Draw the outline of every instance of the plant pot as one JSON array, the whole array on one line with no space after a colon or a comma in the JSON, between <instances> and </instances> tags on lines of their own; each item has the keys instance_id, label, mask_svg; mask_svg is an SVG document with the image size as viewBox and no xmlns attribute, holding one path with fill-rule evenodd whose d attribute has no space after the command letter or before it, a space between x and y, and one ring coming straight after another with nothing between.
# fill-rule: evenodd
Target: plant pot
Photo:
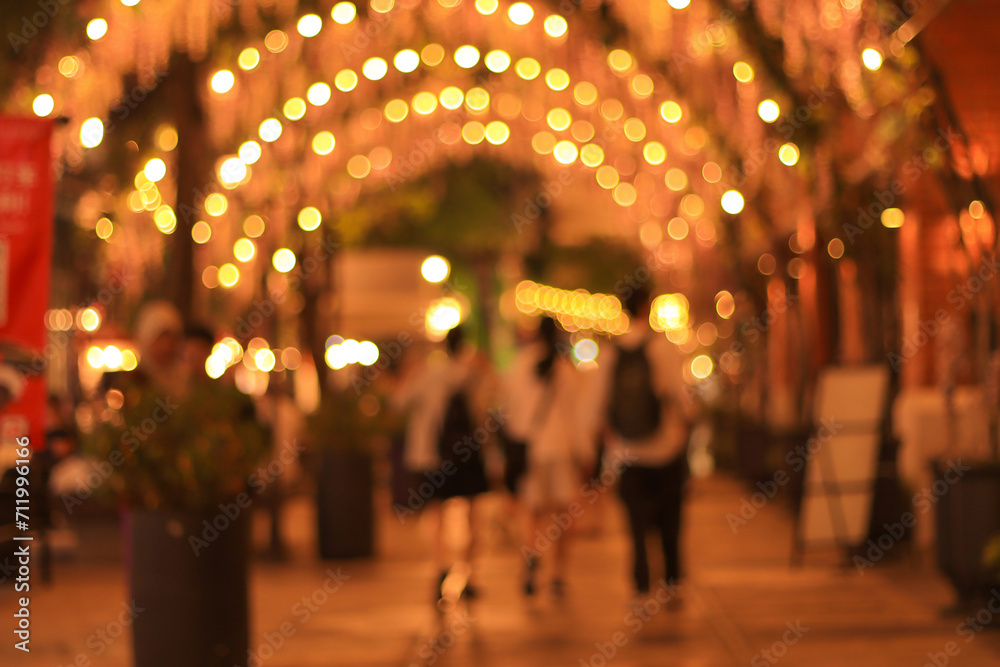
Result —
<instances>
[{"instance_id":1,"label":"plant pot","mask_svg":"<svg viewBox=\"0 0 1000 667\"><path fill-rule=\"evenodd\" d=\"M367 452L348 449L326 449L321 453L317 492L318 542L320 557L326 559L365 558L374 556L374 481L372 456Z\"/></svg>"},{"instance_id":2,"label":"plant pot","mask_svg":"<svg viewBox=\"0 0 1000 667\"><path fill-rule=\"evenodd\" d=\"M134 600L133 625L135 667L174 667L179 664L206 667L239 667L247 664L249 633L248 595L248 563L250 543L250 512L242 511L234 521L217 509L213 513L134 510L125 518L131 593ZM189 538L193 536L204 541L193 548Z\"/></svg>"},{"instance_id":3,"label":"plant pot","mask_svg":"<svg viewBox=\"0 0 1000 667\"><path fill-rule=\"evenodd\" d=\"M936 552L939 567L951 582L957 594L960 605L975 605L990 586L992 579L983 562L984 549L989 539L1000 531L1000 463L972 463L972 469L964 472L953 485L944 476L950 465L945 461L933 461L932 466L937 489L932 485L932 497L938 497L935 508ZM936 492L941 489L947 489L942 495Z\"/></svg>"}]
</instances>

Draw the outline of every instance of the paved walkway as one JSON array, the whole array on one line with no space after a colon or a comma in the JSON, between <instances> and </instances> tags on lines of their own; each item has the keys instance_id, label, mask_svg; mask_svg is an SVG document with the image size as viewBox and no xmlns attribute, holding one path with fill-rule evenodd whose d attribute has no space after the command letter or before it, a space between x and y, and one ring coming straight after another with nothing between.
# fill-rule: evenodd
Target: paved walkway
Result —
<instances>
[{"instance_id":1,"label":"paved walkway","mask_svg":"<svg viewBox=\"0 0 1000 667\"><path fill-rule=\"evenodd\" d=\"M380 523L380 559L368 562L322 563L312 556L312 518L306 502L290 508L289 529L294 555L289 564L255 563L252 584L254 654L268 667L347 666L351 667L472 666L689 666L774 665L844 666L933 664L928 654L935 654L937 665L1000 665L1000 632L958 633L961 619L941 614L952 600L947 585L922 558L905 557L881 562L861 575L831 553L809 553L803 568L789 568L791 525L786 509L773 501L734 536L725 519L726 512L737 511L744 487L723 477L693 482L684 521L689 578L679 592L680 606L647 599L645 613L637 614L629 604L626 545L618 506L610 496L587 508L574 549L566 597L557 602L544 595L525 601L518 587L520 556L516 545L499 527L507 513L499 498L488 502L489 526L477 575L482 598L442 615L429 602L433 571L423 555L424 531L418 520L402 525L387 512ZM91 529L79 559L56 564L54 585L32 591L33 640L30 657L12 649L14 594L9 584L0 587L0 665L129 665L129 634L115 621L126 595L113 527L105 526L103 536ZM299 602L320 590L330 568L350 577L339 590L309 612ZM293 631L274 649L282 623Z\"/></svg>"}]
</instances>

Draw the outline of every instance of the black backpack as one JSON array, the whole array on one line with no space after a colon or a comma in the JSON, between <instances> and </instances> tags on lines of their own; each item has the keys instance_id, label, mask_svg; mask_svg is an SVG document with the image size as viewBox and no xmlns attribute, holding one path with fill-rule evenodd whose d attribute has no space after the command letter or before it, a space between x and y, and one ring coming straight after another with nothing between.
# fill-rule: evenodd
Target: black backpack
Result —
<instances>
[{"instance_id":1,"label":"black backpack","mask_svg":"<svg viewBox=\"0 0 1000 667\"><path fill-rule=\"evenodd\" d=\"M657 431L661 422L661 402L654 389L651 364L646 353L646 344L645 343L633 350L618 348L618 358L614 369L608 413L608 422L611 429L624 438L630 440L638 440L648 437Z\"/></svg>"},{"instance_id":2,"label":"black backpack","mask_svg":"<svg viewBox=\"0 0 1000 667\"><path fill-rule=\"evenodd\" d=\"M456 445L462 442L464 438L473 434L475 428L464 389L460 387L449 397L444 414L438 444L438 453L441 461L456 460Z\"/></svg>"}]
</instances>

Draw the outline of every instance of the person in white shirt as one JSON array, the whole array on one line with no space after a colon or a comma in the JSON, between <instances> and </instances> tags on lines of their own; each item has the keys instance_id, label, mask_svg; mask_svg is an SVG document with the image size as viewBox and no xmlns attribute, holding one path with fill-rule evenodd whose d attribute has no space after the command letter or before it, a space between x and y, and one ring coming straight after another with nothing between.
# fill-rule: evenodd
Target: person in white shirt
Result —
<instances>
[{"instance_id":1,"label":"person in white shirt","mask_svg":"<svg viewBox=\"0 0 1000 667\"><path fill-rule=\"evenodd\" d=\"M658 531L665 564L665 579L669 585L676 585L683 574L680 559L680 537L683 491L688 476L687 449L693 413L693 405L683 383L681 354L662 334L654 332L649 326L650 300L648 292L638 289L626 300L625 308L630 318L630 330L615 339L610 351L599 358L599 377L595 414L602 416L606 461L626 462L619 479L619 492L627 512L633 552L632 577L636 593L641 595L650 591L650 572L646 541L647 533L654 528Z\"/></svg>"},{"instance_id":2,"label":"person in white shirt","mask_svg":"<svg viewBox=\"0 0 1000 667\"><path fill-rule=\"evenodd\" d=\"M547 533L553 527L541 525L546 517L563 515L579 490L586 470L593 465L594 453L580 426L580 384L577 371L558 344L558 329L555 321L546 317L540 322L538 339L519 351L507 383L505 404L510 417L505 427L510 437L527 443L527 471L517 492L527 512L525 560L524 591L528 596L535 593L535 577L539 562L538 535ZM557 539L542 542L552 548L552 591L557 597L563 593L569 529L559 526Z\"/></svg>"}]
</instances>

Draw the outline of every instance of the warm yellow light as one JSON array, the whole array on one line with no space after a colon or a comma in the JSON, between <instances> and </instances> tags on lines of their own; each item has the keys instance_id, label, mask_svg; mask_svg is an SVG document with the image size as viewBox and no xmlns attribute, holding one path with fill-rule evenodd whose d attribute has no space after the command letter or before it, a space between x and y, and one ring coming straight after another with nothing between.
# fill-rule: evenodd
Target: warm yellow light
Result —
<instances>
[{"instance_id":1,"label":"warm yellow light","mask_svg":"<svg viewBox=\"0 0 1000 667\"><path fill-rule=\"evenodd\" d=\"M395 7L395 0L370 0L370 6L372 10L378 13L388 13Z\"/></svg>"},{"instance_id":2,"label":"warm yellow light","mask_svg":"<svg viewBox=\"0 0 1000 667\"><path fill-rule=\"evenodd\" d=\"M327 131L323 131L316 134L312 141L312 150L319 155L327 155L332 152L335 146L335 139L333 134Z\"/></svg>"},{"instance_id":3,"label":"warm yellow light","mask_svg":"<svg viewBox=\"0 0 1000 667\"><path fill-rule=\"evenodd\" d=\"M420 61L419 53L411 49L406 49L398 52L393 59L393 63L397 70L404 73L409 73L415 71L419 65Z\"/></svg>"},{"instance_id":4,"label":"warm yellow light","mask_svg":"<svg viewBox=\"0 0 1000 667\"><path fill-rule=\"evenodd\" d=\"M620 206L627 207L635 203L637 197L637 193L635 188L632 184L623 182L618 184L613 191L613 198Z\"/></svg>"},{"instance_id":5,"label":"warm yellow light","mask_svg":"<svg viewBox=\"0 0 1000 667\"><path fill-rule=\"evenodd\" d=\"M341 25L345 25L351 23L355 18L357 14L356 6L350 2L339 2L331 9L331 16L335 22Z\"/></svg>"},{"instance_id":6,"label":"warm yellow light","mask_svg":"<svg viewBox=\"0 0 1000 667\"><path fill-rule=\"evenodd\" d=\"M898 208L887 208L881 212L881 221L884 226L891 229L898 228L903 225L905 216L902 210Z\"/></svg>"},{"instance_id":7,"label":"warm yellow light","mask_svg":"<svg viewBox=\"0 0 1000 667\"><path fill-rule=\"evenodd\" d=\"M456 87L452 86L450 87L446 87L440 94L440 101L442 106L447 109L452 110L456 109L461 106L464 100L464 94L462 90Z\"/></svg>"},{"instance_id":8,"label":"warm yellow light","mask_svg":"<svg viewBox=\"0 0 1000 667\"><path fill-rule=\"evenodd\" d=\"M568 165L574 162L578 155L578 150L575 144L570 141L565 140L557 142L553 150L553 156L559 163Z\"/></svg>"},{"instance_id":9,"label":"warm yellow light","mask_svg":"<svg viewBox=\"0 0 1000 667\"><path fill-rule=\"evenodd\" d=\"M371 171L371 164L368 158L363 155L356 155L348 160L347 167L348 172L353 178L360 179L367 177Z\"/></svg>"},{"instance_id":10,"label":"warm yellow light","mask_svg":"<svg viewBox=\"0 0 1000 667\"><path fill-rule=\"evenodd\" d=\"M574 99L577 104L584 107L589 106L595 103L597 98L597 89L595 85L589 82L579 82L574 88Z\"/></svg>"},{"instance_id":11,"label":"warm yellow light","mask_svg":"<svg viewBox=\"0 0 1000 667\"><path fill-rule=\"evenodd\" d=\"M612 121L619 119L624 114L624 106L618 99L606 99L601 105L600 110L601 115L607 120Z\"/></svg>"},{"instance_id":12,"label":"warm yellow light","mask_svg":"<svg viewBox=\"0 0 1000 667\"><path fill-rule=\"evenodd\" d=\"M213 289L219 286L219 269L214 266L207 266L202 273L202 281L205 286L210 289Z\"/></svg>"},{"instance_id":13,"label":"warm yellow light","mask_svg":"<svg viewBox=\"0 0 1000 667\"><path fill-rule=\"evenodd\" d=\"M127 371L132 371L136 369L138 364L138 359L135 353L131 350L126 349L122 351L122 358L121 369Z\"/></svg>"},{"instance_id":14,"label":"warm yellow light","mask_svg":"<svg viewBox=\"0 0 1000 667\"><path fill-rule=\"evenodd\" d=\"M303 37L310 38L318 35L322 28L322 21L321 17L315 14L308 14L301 17L297 24L297 30Z\"/></svg>"},{"instance_id":15,"label":"warm yellow light","mask_svg":"<svg viewBox=\"0 0 1000 667\"><path fill-rule=\"evenodd\" d=\"M660 116L666 121L670 123L676 123L681 119L682 115L681 107L675 101L666 101L660 105Z\"/></svg>"},{"instance_id":16,"label":"warm yellow light","mask_svg":"<svg viewBox=\"0 0 1000 667\"><path fill-rule=\"evenodd\" d=\"M112 223L107 217L102 217L97 223L95 227L95 232L98 237L106 241L112 234L114 228Z\"/></svg>"},{"instance_id":17,"label":"warm yellow light","mask_svg":"<svg viewBox=\"0 0 1000 667\"><path fill-rule=\"evenodd\" d=\"M462 138L471 145L476 145L482 142L485 137L485 129L481 122L475 121L470 121L463 126L462 131Z\"/></svg>"},{"instance_id":18,"label":"warm yellow light","mask_svg":"<svg viewBox=\"0 0 1000 667\"><path fill-rule=\"evenodd\" d=\"M518 2L510 6L508 13L510 20L517 25L526 25L532 20L534 13L532 7L526 3L522 2Z\"/></svg>"},{"instance_id":19,"label":"warm yellow light","mask_svg":"<svg viewBox=\"0 0 1000 667\"><path fill-rule=\"evenodd\" d=\"M497 145L505 143L510 135L509 127L501 121L492 121L486 125L485 131L487 141L492 144Z\"/></svg>"},{"instance_id":20,"label":"warm yellow light","mask_svg":"<svg viewBox=\"0 0 1000 667\"><path fill-rule=\"evenodd\" d=\"M158 148L166 152L172 151L176 148L178 141L178 135L177 131L172 125L164 124L157 129L155 136L155 142Z\"/></svg>"},{"instance_id":21,"label":"warm yellow light","mask_svg":"<svg viewBox=\"0 0 1000 667\"><path fill-rule=\"evenodd\" d=\"M780 109L777 103L773 100L769 99L764 99L758 106L758 114L761 119L768 123L774 122L780 116Z\"/></svg>"},{"instance_id":22,"label":"warm yellow light","mask_svg":"<svg viewBox=\"0 0 1000 667\"><path fill-rule=\"evenodd\" d=\"M664 178L665 183L670 190L678 192L686 188L688 183L688 179L686 173L682 170L678 168L672 168L667 171Z\"/></svg>"},{"instance_id":23,"label":"warm yellow light","mask_svg":"<svg viewBox=\"0 0 1000 667\"><path fill-rule=\"evenodd\" d=\"M104 365L110 369L116 370L120 368L123 360L123 356L121 351L117 346L109 345L103 350L103 359Z\"/></svg>"},{"instance_id":24,"label":"warm yellow light","mask_svg":"<svg viewBox=\"0 0 1000 667\"><path fill-rule=\"evenodd\" d=\"M448 276L450 272L450 266L446 259L436 255L426 257L421 266L421 274L425 280L431 283L439 283L444 281Z\"/></svg>"},{"instance_id":25,"label":"warm yellow light","mask_svg":"<svg viewBox=\"0 0 1000 667\"><path fill-rule=\"evenodd\" d=\"M636 142L641 141L646 135L646 130L645 126L641 120L637 118L628 118L625 122L623 127L625 135L631 141Z\"/></svg>"},{"instance_id":26,"label":"warm yellow light","mask_svg":"<svg viewBox=\"0 0 1000 667\"><path fill-rule=\"evenodd\" d=\"M479 50L470 45L465 45L458 48L454 54L454 60L460 67L468 69L473 67L478 63L480 55Z\"/></svg>"},{"instance_id":27,"label":"warm yellow light","mask_svg":"<svg viewBox=\"0 0 1000 667\"><path fill-rule=\"evenodd\" d=\"M724 319L729 319L735 313L735 300L731 293L725 290L722 290L716 294L715 301L716 312Z\"/></svg>"},{"instance_id":28,"label":"warm yellow light","mask_svg":"<svg viewBox=\"0 0 1000 667\"><path fill-rule=\"evenodd\" d=\"M198 221L192 226L191 233L192 239L199 244L207 243L211 239L212 231L210 225L204 221Z\"/></svg>"},{"instance_id":29,"label":"warm yellow light","mask_svg":"<svg viewBox=\"0 0 1000 667\"><path fill-rule=\"evenodd\" d=\"M364 64L362 68L362 72L367 79L374 81L382 79L388 71L388 66L385 60L376 57L368 59Z\"/></svg>"},{"instance_id":30,"label":"warm yellow light","mask_svg":"<svg viewBox=\"0 0 1000 667\"><path fill-rule=\"evenodd\" d=\"M440 44L432 43L424 47L421 51L421 59L427 66L437 66L443 61L445 54L445 50Z\"/></svg>"},{"instance_id":31,"label":"warm yellow light","mask_svg":"<svg viewBox=\"0 0 1000 667\"><path fill-rule=\"evenodd\" d=\"M92 346L88 351L86 356L87 362L92 368L97 369L102 368L104 364L103 359L103 350L96 346Z\"/></svg>"},{"instance_id":32,"label":"warm yellow light","mask_svg":"<svg viewBox=\"0 0 1000 667\"><path fill-rule=\"evenodd\" d=\"M359 81L357 75L354 71L347 69L338 72L334 80L334 84L339 91L348 92L354 89Z\"/></svg>"},{"instance_id":33,"label":"warm yellow light","mask_svg":"<svg viewBox=\"0 0 1000 667\"><path fill-rule=\"evenodd\" d=\"M89 38L94 41L99 40L106 35L108 29L108 25L105 19L101 18L95 18L88 23L86 27L86 33Z\"/></svg>"},{"instance_id":34,"label":"warm yellow light","mask_svg":"<svg viewBox=\"0 0 1000 667\"><path fill-rule=\"evenodd\" d=\"M720 181L722 174L721 168L716 162L708 162L703 166L702 175L705 181L711 183L716 183Z\"/></svg>"},{"instance_id":35,"label":"warm yellow light","mask_svg":"<svg viewBox=\"0 0 1000 667\"><path fill-rule=\"evenodd\" d=\"M500 73L504 71L510 66L511 60L509 55L504 50L494 50L487 53L485 59L485 64L489 70L496 73Z\"/></svg>"},{"instance_id":36,"label":"warm yellow light","mask_svg":"<svg viewBox=\"0 0 1000 667\"><path fill-rule=\"evenodd\" d=\"M255 164L260 158L262 153L260 145L254 141L247 141L240 146L238 154L240 159L246 164Z\"/></svg>"},{"instance_id":37,"label":"warm yellow light","mask_svg":"<svg viewBox=\"0 0 1000 667\"><path fill-rule=\"evenodd\" d=\"M322 221L322 216L319 210L314 207L305 207L298 212L297 219L298 226L305 231L311 231L317 229L320 225Z\"/></svg>"},{"instance_id":38,"label":"warm yellow light","mask_svg":"<svg viewBox=\"0 0 1000 667\"><path fill-rule=\"evenodd\" d=\"M228 202L225 196L219 193L213 193L207 196L204 203L205 210L210 216L217 217L221 216L227 210Z\"/></svg>"},{"instance_id":39,"label":"warm yellow light","mask_svg":"<svg viewBox=\"0 0 1000 667\"><path fill-rule=\"evenodd\" d=\"M79 323L82 328L89 332L95 331L100 327L101 319L99 314L94 308L86 308L80 315Z\"/></svg>"},{"instance_id":40,"label":"warm yellow light","mask_svg":"<svg viewBox=\"0 0 1000 667\"><path fill-rule=\"evenodd\" d=\"M306 103L302 98L294 97L285 102L283 106L283 114L290 120L299 120L305 115L307 108Z\"/></svg>"},{"instance_id":41,"label":"warm yellow light","mask_svg":"<svg viewBox=\"0 0 1000 667\"><path fill-rule=\"evenodd\" d=\"M254 356L254 362L258 369L265 372L269 372L274 368L275 362L275 354L269 349L265 348L257 351Z\"/></svg>"},{"instance_id":42,"label":"warm yellow light","mask_svg":"<svg viewBox=\"0 0 1000 667\"><path fill-rule=\"evenodd\" d=\"M274 253L272 259L272 264L276 270L282 273L286 273L290 271L295 267L296 261L295 254L289 249L285 248L281 248Z\"/></svg>"},{"instance_id":43,"label":"warm yellow light","mask_svg":"<svg viewBox=\"0 0 1000 667\"><path fill-rule=\"evenodd\" d=\"M265 46L271 53L281 53L288 45L288 36L281 30L272 30L266 35L264 40Z\"/></svg>"},{"instance_id":44,"label":"warm yellow light","mask_svg":"<svg viewBox=\"0 0 1000 667\"><path fill-rule=\"evenodd\" d=\"M431 113L436 109L438 102L437 97L431 93L424 91L415 95L411 103L412 108L418 113L422 115L426 115Z\"/></svg>"},{"instance_id":45,"label":"warm yellow light","mask_svg":"<svg viewBox=\"0 0 1000 667\"><path fill-rule=\"evenodd\" d=\"M584 120L576 120L571 127L571 133L574 139L580 142L587 142L594 138L595 132L593 125L589 122Z\"/></svg>"},{"instance_id":46,"label":"warm yellow light","mask_svg":"<svg viewBox=\"0 0 1000 667\"><path fill-rule=\"evenodd\" d=\"M699 355L693 359L690 366L692 375L699 379L704 379L710 376L713 370L713 363L711 359L708 355Z\"/></svg>"},{"instance_id":47,"label":"warm yellow light","mask_svg":"<svg viewBox=\"0 0 1000 667\"><path fill-rule=\"evenodd\" d=\"M604 151L598 144L585 144L580 150L580 158L582 163L586 166L593 168L598 167L604 160Z\"/></svg>"},{"instance_id":48,"label":"warm yellow light","mask_svg":"<svg viewBox=\"0 0 1000 667\"><path fill-rule=\"evenodd\" d=\"M228 92L232 89L235 83L235 75L229 70L219 70L212 76L210 84L213 91L220 94Z\"/></svg>"},{"instance_id":49,"label":"warm yellow light","mask_svg":"<svg viewBox=\"0 0 1000 667\"><path fill-rule=\"evenodd\" d=\"M873 71L879 70L883 62L882 56L880 52L872 48L865 48L862 53L862 61L865 67L870 70Z\"/></svg>"},{"instance_id":50,"label":"warm yellow light","mask_svg":"<svg viewBox=\"0 0 1000 667\"><path fill-rule=\"evenodd\" d=\"M733 65L733 75L740 83L748 83L752 81L754 77L754 72L751 66L745 62L739 61Z\"/></svg>"},{"instance_id":51,"label":"warm yellow light","mask_svg":"<svg viewBox=\"0 0 1000 667\"><path fill-rule=\"evenodd\" d=\"M51 95L45 94L40 94L34 100L32 106L33 112L40 117L47 117L54 109L54 100Z\"/></svg>"},{"instance_id":52,"label":"warm yellow light","mask_svg":"<svg viewBox=\"0 0 1000 667\"><path fill-rule=\"evenodd\" d=\"M331 98L332 94L330 86L323 82L318 82L309 87L307 94L307 98L310 103L316 106L322 106L328 103Z\"/></svg>"},{"instance_id":53,"label":"warm yellow light","mask_svg":"<svg viewBox=\"0 0 1000 667\"><path fill-rule=\"evenodd\" d=\"M257 238L261 236L265 229L265 224L263 219L257 215L249 215L244 221L243 226L243 230L246 235L251 238Z\"/></svg>"},{"instance_id":54,"label":"warm yellow light","mask_svg":"<svg viewBox=\"0 0 1000 667\"><path fill-rule=\"evenodd\" d=\"M681 212L691 218L696 218L700 216L704 213L704 201L700 196L694 193L690 193L682 196L679 207Z\"/></svg>"},{"instance_id":55,"label":"warm yellow light","mask_svg":"<svg viewBox=\"0 0 1000 667\"><path fill-rule=\"evenodd\" d=\"M561 131L566 130L572 122L572 116L567 110L560 108L554 108L548 112L546 119L547 123L552 130Z\"/></svg>"},{"instance_id":56,"label":"warm yellow light","mask_svg":"<svg viewBox=\"0 0 1000 667\"><path fill-rule=\"evenodd\" d=\"M534 135L532 139L532 147L535 152L543 155L550 154L554 148L556 141L554 135L547 131L542 131Z\"/></svg>"},{"instance_id":57,"label":"warm yellow light","mask_svg":"<svg viewBox=\"0 0 1000 667\"><path fill-rule=\"evenodd\" d=\"M219 268L218 276L218 280L221 285L226 288L230 288L234 286L238 283L240 276L238 268L233 263L226 263Z\"/></svg>"},{"instance_id":58,"label":"warm yellow light","mask_svg":"<svg viewBox=\"0 0 1000 667\"><path fill-rule=\"evenodd\" d=\"M975 219L980 219L984 217L985 213L985 204L980 200L974 200L968 205L968 210L971 217Z\"/></svg>"},{"instance_id":59,"label":"warm yellow light","mask_svg":"<svg viewBox=\"0 0 1000 667\"><path fill-rule=\"evenodd\" d=\"M619 182L619 173L615 168L609 165L603 165L597 169L595 176L598 183L603 189L610 189L615 187Z\"/></svg>"},{"instance_id":60,"label":"warm yellow light","mask_svg":"<svg viewBox=\"0 0 1000 667\"><path fill-rule=\"evenodd\" d=\"M515 70L519 77L526 80L533 80L540 74L541 70L540 64L535 59L528 57L516 61Z\"/></svg>"},{"instance_id":61,"label":"warm yellow light","mask_svg":"<svg viewBox=\"0 0 1000 667\"><path fill-rule=\"evenodd\" d=\"M562 16L556 15L549 15L544 22L544 30L550 37L557 38L566 34L568 27L566 20Z\"/></svg>"},{"instance_id":62,"label":"warm yellow light","mask_svg":"<svg viewBox=\"0 0 1000 667\"><path fill-rule=\"evenodd\" d=\"M721 196L721 203L723 210L730 214L738 214L744 208L744 199L741 194L741 193L735 190L728 190Z\"/></svg>"},{"instance_id":63,"label":"warm yellow light","mask_svg":"<svg viewBox=\"0 0 1000 667\"><path fill-rule=\"evenodd\" d=\"M282 126L279 120L274 118L268 118L260 124L258 132L261 139L267 142L272 142L278 139L282 132Z\"/></svg>"},{"instance_id":64,"label":"warm yellow light","mask_svg":"<svg viewBox=\"0 0 1000 667\"><path fill-rule=\"evenodd\" d=\"M250 239L242 238L236 241L234 245L234 256L239 261L244 262L248 262L254 257L256 250L254 243Z\"/></svg>"},{"instance_id":65,"label":"warm yellow light","mask_svg":"<svg viewBox=\"0 0 1000 667\"><path fill-rule=\"evenodd\" d=\"M465 95L465 102L471 111L476 112L481 112L486 110L489 105L489 95L487 91L482 88L477 87L469 90Z\"/></svg>"},{"instance_id":66,"label":"warm yellow light","mask_svg":"<svg viewBox=\"0 0 1000 667\"><path fill-rule=\"evenodd\" d=\"M570 80L569 75L562 69L555 68L550 70L546 73L545 80L547 86L554 91L560 91L565 89L569 86Z\"/></svg>"},{"instance_id":67,"label":"warm yellow light","mask_svg":"<svg viewBox=\"0 0 1000 667\"><path fill-rule=\"evenodd\" d=\"M662 143L653 141L646 144L643 148L643 158L651 165L657 165L661 164L665 161L667 153L665 148Z\"/></svg>"},{"instance_id":68,"label":"warm yellow light","mask_svg":"<svg viewBox=\"0 0 1000 667\"><path fill-rule=\"evenodd\" d=\"M246 164L239 157L232 157L224 161L220 167L219 176L221 182L225 185L230 185L240 183L246 178L248 171Z\"/></svg>"},{"instance_id":69,"label":"warm yellow light","mask_svg":"<svg viewBox=\"0 0 1000 667\"><path fill-rule=\"evenodd\" d=\"M397 123L402 121L407 117L409 109L407 104L402 99L395 99L389 101L386 105L384 111L384 115L390 122Z\"/></svg>"},{"instance_id":70,"label":"warm yellow light","mask_svg":"<svg viewBox=\"0 0 1000 667\"><path fill-rule=\"evenodd\" d=\"M498 8L498 0L476 0L475 5L477 11L483 15L492 15Z\"/></svg>"},{"instance_id":71,"label":"warm yellow light","mask_svg":"<svg viewBox=\"0 0 1000 667\"><path fill-rule=\"evenodd\" d=\"M757 265L758 267L758 271L763 275L769 275L773 274L776 268L776 259L771 253L764 253L759 257Z\"/></svg>"},{"instance_id":72,"label":"warm yellow light","mask_svg":"<svg viewBox=\"0 0 1000 667\"><path fill-rule=\"evenodd\" d=\"M842 240L838 238L834 238L828 243L827 250L830 257L834 259L840 259L844 254L845 246Z\"/></svg>"},{"instance_id":73,"label":"warm yellow light","mask_svg":"<svg viewBox=\"0 0 1000 667\"><path fill-rule=\"evenodd\" d=\"M781 146L778 152L779 160L784 164L788 166L794 166L798 161L800 157L798 147L793 143L789 142Z\"/></svg>"},{"instance_id":74,"label":"warm yellow light","mask_svg":"<svg viewBox=\"0 0 1000 667\"><path fill-rule=\"evenodd\" d=\"M668 223L667 230L669 237L675 240L682 240L687 237L689 230L689 226L686 220L679 217L675 217Z\"/></svg>"},{"instance_id":75,"label":"warm yellow light","mask_svg":"<svg viewBox=\"0 0 1000 667\"><path fill-rule=\"evenodd\" d=\"M158 158L154 158L149 160L144 167L143 172L147 180L154 183L163 179L166 174L166 166L163 160Z\"/></svg>"},{"instance_id":76,"label":"warm yellow light","mask_svg":"<svg viewBox=\"0 0 1000 667\"><path fill-rule=\"evenodd\" d=\"M80 139L81 143L84 147L91 148L98 146L102 142L104 131L104 124L99 118L89 118L81 125L80 134Z\"/></svg>"},{"instance_id":77,"label":"warm yellow light","mask_svg":"<svg viewBox=\"0 0 1000 667\"><path fill-rule=\"evenodd\" d=\"M247 72L257 67L260 61L260 55L258 50L252 47L244 49L239 55L238 60L239 67Z\"/></svg>"},{"instance_id":78,"label":"warm yellow light","mask_svg":"<svg viewBox=\"0 0 1000 667\"><path fill-rule=\"evenodd\" d=\"M691 0L667 0L669 5L670 6L675 9L683 9L689 6Z\"/></svg>"},{"instance_id":79,"label":"warm yellow light","mask_svg":"<svg viewBox=\"0 0 1000 667\"><path fill-rule=\"evenodd\" d=\"M654 85L651 78L644 74L638 74L631 80L631 87L633 95L640 99L646 99L653 93Z\"/></svg>"},{"instance_id":80,"label":"warm yellow light","mask_svg":"<svg viewBox=\"0 0 1000 667\"><path fill-rule=\"evenodd\" d=\"M611 69L617 73L625 73L633 67L633 60L631 55L626 51L622 49L615 49L610 52L607 59L608 64Z\"/></svg>"}]
</instances>

